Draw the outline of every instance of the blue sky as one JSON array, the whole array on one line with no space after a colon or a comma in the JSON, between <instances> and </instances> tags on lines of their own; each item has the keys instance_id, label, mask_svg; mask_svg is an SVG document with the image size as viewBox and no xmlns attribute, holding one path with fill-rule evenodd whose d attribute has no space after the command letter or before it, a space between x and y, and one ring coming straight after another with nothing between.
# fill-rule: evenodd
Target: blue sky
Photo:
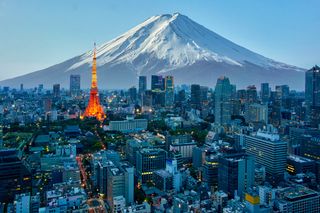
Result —
<instances>
[{"instance_id":1,"label":"blue sky","mask_svg":"<svg viewBox=\"0 0 320 213\"><path fill-rule=\"evenodd\" d=\"M0 0L0 80L38 70L63 61L91 49L94 41L101 44L123 33L151 16L161 14L179 12L217 33L238 44L272 59L298 66L308 68L320 62L320 0L314 0L231 0L125 0L57 0L51 1L47 0Z\"/></svg>"}]
</instances>

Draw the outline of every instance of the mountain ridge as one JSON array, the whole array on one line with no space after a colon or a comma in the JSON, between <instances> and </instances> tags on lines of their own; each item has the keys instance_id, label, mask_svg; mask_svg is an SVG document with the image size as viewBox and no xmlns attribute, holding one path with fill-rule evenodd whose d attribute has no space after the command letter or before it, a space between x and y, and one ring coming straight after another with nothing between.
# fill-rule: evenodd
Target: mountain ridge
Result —
<instances>
[{"instance_id":1,"label":"mountain ridge","mask_svg":"<svg viewBox=\"0 0 320 213\"><path fill-rule=\"evenodd\" d=\"M175 13L172 15L168 14L153 16L119 36L97 47L97 65L99 84L99 88L127 88L137 84L137 78L140 74L149 76L153 74L174 75L176 83L181 84L197 83L213 87L219 74L224 74L230 78L231 82L241 87L252 84L258 84L268 79L272 85L279 84L288 84L292 87L302 89L305 82L300 82L304 69L272 60L234 43L179 13ZM70 74L80 74L82 79L82 88L88 88L90 84L90 68L92 61L92 50L87 52L63 62L44 69L11 79L0 81L0 85L17 87L22 83L26 82L25 87L33 87L41 83L48 85L58 83L67 88ZM196 80L192 80L189 76L197 76ZM202 78L196 73L202 73ZM282 75L285 79L279 79ZM243 76L249 78L244 80ZM269 75L278 75L273 77Z\"/></svg>"}]
</instances>

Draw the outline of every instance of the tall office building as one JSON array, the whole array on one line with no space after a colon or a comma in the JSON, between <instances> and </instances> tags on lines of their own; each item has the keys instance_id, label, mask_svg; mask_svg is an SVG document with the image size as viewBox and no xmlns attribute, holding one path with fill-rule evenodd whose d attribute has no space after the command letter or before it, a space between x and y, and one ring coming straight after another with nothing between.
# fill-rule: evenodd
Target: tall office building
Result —
<instances>
[{"instance_id":1,"label":"tall office building","mask_svg":"<svg viewBox=\"0 0 320 213\"><path fill-rule=\"evenodd\" d=\"M270 96L270 90L269 83L262 83L261 86L261 99L262 103L266 104L267 103L268 103Z\"/></svg>"},{"instance_id":2,"label":"tall office building","mask_svg":"<svg viewBox=\"0 0 320 213\"><path fill-rule=\"evenodd\" d=\"M16 195L21 193L30 192L31 188L31 174L21 158L18 150L10 149L4 149L0 151L0 202L5 202L12 201Z\"/></svg>"},{"instance_id":3,"label":"tall office building","mask_svg":"<svg viewBox=\"0 0 320 213\"><path fill-rule=\"evenodd\" d=\"M157 90L163 91L164 89L164 80L162 76L154 75L152 75L151 78L151 90L154 91L159 91Z\"/></svg>"},{"instance_id":4,"label":"tall office building","mask_svg":"<svg viewBox=\"0 0 320 213\"><path fill-rule=\"evenodd\" d=\"M165 104L165 87L164 78L161 76L156 75L152 75L151 77L151 81L152 99L152 105L154 106L163 107Z\"/></svg>"},{"instance_id":5,"label":"tall office building","mask_svg":"<svg viewBox=\"0 0 320 213\"><path fill-rule=\"evenodd\" d=\"M120 164L116 166L117 165L110 166L108 167L107 176L106 181L107 179L107 199L109 204L112 204L109 206L113 206L113 201L115 197L119 196L123 196L125 199L127 205L129 205L133 204L134 200L134 168L130 164L125 162L121 162Z\"/></svg>"},{"instance_id":6,"label":"tall office building","mask_svg":"<svg viewBox=\"0 0 320 213\"><path fill-rule=\"evenodd\" d=\"M183 89L179 91L177 96L177 100L180 104L181 103L185 102L186 98L185 90Z\"/></svg>"},{"instance_id":7,"label":"tall office building","mask_svg":"<svg viewBox=\"0 0 320 213\"><path fill-rule=\"evenodd\" d=\"M135 102L136 104L137 98L137 91L136 87L131 87L131 89L130 87L128 92L129 94L129 98L130 102L134 104Z\"/></svg>"},{"instance_id":8,"label":"tall office building","mask_svg":"<svg viewBox=\"0 0 320 213\"><path fill-rule=\"evenodd\" d=\"M43 84L39 84L38 87L38 93L42 93L44 88L44 85Z\"/></svg>"},{"instance_id":9,"label":"tall office building","mask_svg":"<svg viewBox=\"0 0 320 213\"><path fill-rule=\"evenodd\" d=\"M236 195L243 198L244 194L249 188L253 186L254 182L254 173L255 167L254 160L253 156L248 155L241 153L233 154L224 156L219 159L218 182L218 188L228 194L229 198L234 198Z\"/></svg>"},{"instance_id":10,"label":"tall office building","mask_svg":"<svg viewBox=\"0 0 320 213\"><path fill-rule=\"evenodd\" d=\"M231 105L232 87L228 78L224 76L223 76L219 78L218 77L217 83L215 89L215 122L219 124L226 124L230 122L231 118L231 112L232 108Z\"/></svg>"},{"instance_id":11,"label":"tall office building","mask_svg":"<svg viewBox=\"0 0 320 213\"><path fill-rule=\"evenodd\" d=\"M146 90L142 97L142 103L141 105L145 107L151 107L153 103L152 102L153 98L153 94L151 90Z\"/></svg>"},{"instance_id":12,"label":"tall office building","mask_svg":"<svg viewBox=\"0 0 320 213\"><path fill-rule=\"evenodd\" d=\"M305 75L305 100L307 108L307 117L310 122L311 122L312 126L317 127L320 123L320 67L316 66L314 66L314 67L307 71Z\"/></svg>"},{"instance_id":13,"label":"tall office building","mask_svg":"<svg viewBox=\"0 0 320 213\"><path fill-rule=\"evenodd\" d=\"M201 98L200 96L201 103L208 101L208 87L204 86L202 86L200 87L201 93Z\"/></svg>"},{"instance_id":14,"label":"tall office building","mask_svg":"<svg viewBox=\"0 0 320 213\"><path fill-rule=\"evenodd\" d=\"M313 136L319 135L320 134L320 130L319 130L315 128L311 128L303 126L301 127L290 127L289 130L289 138L288 151L290 154L299 155L301 154L300 150L302 146L302 143L306 140L304 139L310 138Z\"/></svg>"},{"instance_id":15,"label":"tall office building","mask_svg":"<svg viewBox=\"0 0 320 213\"><path fill-rule=\"evenodd\" d=\"M276 91L276 92L279 99L283 100L289 96L290 90L288 85L279 85L275 87Z\"/></svg>"},{"instance_id":16,"label":"tall office building","mask_svg":"<svg viewBox=\"0 0 320 213\"><path fill-rule=\"evenodd\" d=\"M202 152L201 148L196 147L198 148L193 150L196 151L198 151L198 154L200 154L199 159L196 159L200 162L196 162L199 164L197 165L202 165L202 176L202 180L205 181L212 190L213 191L217 191L218 187L218 183L219 157L217 153L209 153L204 159L203 166L202 163L202 155L201 157Z\"/></svg>"},{"instance_id":17,"label":"tall office building","mask_svg":"<svg viewBox=\"0 0 320 213\"><path fill-rule=\"evenodd\" d=\"M136 155L137 160L136 161L136 169L138 176L139 181L143 184L144 184L151 181L152 180L153 172L157 170L165 169L166 165L166 160L167 154L165 150L157 148L146 148L139 150Z\"/></svg>"},{"instance_id":18,"label":"tall office building","mask_svg":"<svg viewBox=\"0 0 320 213\"><path fill-rule=\"evenodd\" d=\"M43 101L43 108L45 112L48 112L52 110L52 99L48 98L45 98Z\"/></svg>"},{"instance_id":19,"label":"tall office building","mask_svg":"<svg viewBox=\"0 0 320 213\"><path fill-rule=\"evenodd\" d=\"M274 128L270 125L268 125L266 130L259 130L254 136L244 135L244 141L246 145L246 153L254 156L257 163L261 165L266 167L267 181L269 181L272 185L276 185L279 181L283 180L283 177L286 166L287 154L287 143L279 139L279 136Z\"/></svg>"},{"instance_id":20,"label":"tall office building","mask_svg":"<svg viewBox=\"0 0 320 213\"><path fill-rule=\"evenodd\" d=\"M200 85L196 84L192 84L191 87L191 107L195 108L196 109L200 109L201 105L201 89Z\"/></svg>"},{"instance_id":21,"label":"tall office building","mask_svg":"<svg viewBox=\"0 0 320 213\"><path fill-rule=\"evenodd\" d=\"M246 103L256 103L258 99L257 94L257 90L255 86L256 85L251 85L247 87L246 96Z\"/></svg>"},{"instance_id":22,"label":"tall office building","mask_svg":"<svg viewBox=\"0 0 320 213\"><path fill-rule=\"evenodd\" d=\"M173 76L166 76L165 79L165 105L169 107L173 106L174 102L174 80Z\"/></svg>"},{"instance_id":23,"label":"tall office building","mask_svg":"<svg viewBox=\"0 0 320 213\"><path fill-rule=\"evenodd\" d=\"M70 75L70 90L71 96L76 96L80 94L80 75Z\"/></svg>"},{"instance_id":24,"label":"tall office building","mask_svg":"<svg viewBox=\"0 0 320 213\"><path fill-rule=\"evenodd\" d=\"M56 97L60 97L60 84L54 84L53 87L53 96Z\"/></svg>"},{"instance_id":25,"label":"tall office building","mask_svg":"<svg viewBox=\"0 0 320 213\"><path fill-rule=\"evenodd\" d=\"M263 104L253 103L248 105L245 114L245 118L247 122L262 122L266 124L268 123L268 106Z\"/></svg>"},{"instance_id":26,"label":"tall office building","mask_svg":"<svg viewBox=\"0 0 320 213\"><path fill-rule=\"evenodd\" d=\"M145 76L139 76L139 90L138 92L141 96L147 89L147 77Z\"/></svg>"}]
</instances>

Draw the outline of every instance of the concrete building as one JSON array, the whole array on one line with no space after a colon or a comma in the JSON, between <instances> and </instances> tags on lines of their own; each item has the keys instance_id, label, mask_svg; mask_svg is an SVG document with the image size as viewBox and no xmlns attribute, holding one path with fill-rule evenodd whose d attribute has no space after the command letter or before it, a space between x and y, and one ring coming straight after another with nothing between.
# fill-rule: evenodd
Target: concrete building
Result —
<instances>
[{"instance_id":1,"label":"concrete building","mask_svg":"<svg viewBox=\"0 0 320 213\"><path fill-rule=\"evenodd\" d=\"M320 212L320 197L319 193L315 191L305 187L298 185L278 190L278 198L276 202L276 205L280 211L280 212L287 213L293 213Z\"/></svg>"},{"instance_id":2,"label":"concrete building","mask_svg":"<svg viewBox=\"0 0 320 213\"><path fill-rule=\"evenodd\" d=\"M0 202L12 202L16 194L26 193L31 191L31 172L29 171L29 167L25 161L21 158L21 154L18 150L12 149L2 149L0 152Z\"/></svg>"},{"instance_id":3,"label":"concrete building","mask_svg":"<svg viewBox=\"0 0 320 213\"><path fill-rule=\"evenodd\" d=\"M80 93L80 75L70 75L70 90L71 96L78 96Z\"/></svg>"},{"instance_id":4,"label":"concrete building","mask_svg":"<svg viewBox=\"0 0 320 213\"><path fill-rule=\"evenodd\" d=\"M167 153L163 149L153 148L145 148L138 151L136 157L137 158L136 163L136 170L139 181L143 184L151 181L152 180L153 172L159 170L164 169L166 165L166 161Z\"/></svg>"},{"instance_id":5,"label":"concrete building","mask_svg":"<svg viewBox=\"0 0 320 213\"><path fill-rule=\"evenodd\" d=\"M174 103L174 80L173 76L166 76L165 79L165 106L170 107L172 107Z\"/></svg>"},{"instance_id":6,"label":"concrete building","mask_svg":"<svg viewBox=\"0 0 320 213\"><path fill-rule=\"evenodd\" d=\"M274 185L283 179L284 172L286 167L287 151L287 143L283 141L279 140L279 136L275 130L269 125L267 130L260 130L253 136L246 135L244 136L246 147L246 153L255 157L255 162L266 167L266 177L269 182Z\"/></svg>"},{"instance_id":7,"label":"concrete building","mask_svg":"<svg viewBox=\"0 0 320 213\"><path fill-rule=\"evenodd\" d=\"M219 124L228 124L231 120L231 110L232 112L231 100L232 92L233 90L229 80L227 77L221 76L223 77L218 78L215 89L215 122Z\"/></svg>"},{"instance_id":8,"label":"concrete building","mask_svg":"<svg viewBox=\"0 0 320 213\"><path fill-rule=\"evenodd\" d=\"M251 104L249 104L246 110L245 114L245 118L247 122L261 122L267 124L268 122L268 106L266 105L255 103Z\"/></svg>"},{"instance_id":9,"label":"concrete building","mask_svg":"<svg viewBox=\"0 0 320 213\"><path fill-rule=\"evenodd\" d=\"M185 162L191 162L192 158L192 151L195 146L196 148L196 142L192 141L187 141L175 140L171 142L169 150L172 151L179 151L181 153L182 157L183 158Z\"/></svg>"},{"instance_id":10,"label":"concrete building","mask_svg":"<svg viewBox=\"0 0 320 213\"><path fill-rule=\"evenodd\" d=\"M118 166L114 165L109 166L107 172L107 179L106 177L107 185L107 192L106 196L109 204L110 206L114 206L114 198L119 197L117 196L122 196L125 198L125 202L128 206L134 202L134 168L127 163L125 162L121 162Z\"/></svg>"},{"instance_id":11,"label":"concrete building","mask_svg":"<svg viewBox=\"0 0 320 213\"><path fill-rule=\"evenodd\" d=\"M126 133L133 132L137 132L148 129L147 128L148 123L147 119L135 119L132 117L127 117L127 119L122 121L110 121L110 122L109 126L110 130L118 131Z\"/></svg>"},{"instance_id":12,"label":"concrete building","mask_svg":"<svg viewBox=\"0 0 320 213\"><path fill-rule=\"evenodd\" d=\"M243 199L245 193L249 188L253 186L254 182L254 159L251 155L241 154L232 154L224 156L219 159L218 182L218 189L223 191L228 194L229 199L238 196Z\"/></svg>"}]
</instances>

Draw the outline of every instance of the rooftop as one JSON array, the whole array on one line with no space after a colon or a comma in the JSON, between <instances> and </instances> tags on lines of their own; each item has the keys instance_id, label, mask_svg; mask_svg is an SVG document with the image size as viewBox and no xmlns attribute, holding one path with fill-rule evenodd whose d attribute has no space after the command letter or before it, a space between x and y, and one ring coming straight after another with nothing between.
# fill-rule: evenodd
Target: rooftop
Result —
<instances>
[{"instance_id":1,"label":"rooftop","mask_svg":"<svg viewBox=\"0 0 320 213\"><path fill-rule=\"evenodd\" d=\"M295 155L290 155L289 154L288 159L292 160L296 162L302 163L313 162L313 160L299 156Z\"/></svg>"},{"instance_id":2,"label":"rooftop","mask_svg":"<svg viewBox=\"0 0 320 213\"><path fill-rule=\"evenodd\" d=\"M281 193L282 195L284 200L292 202L299 200L305 199L310 197L319 196L319 194L315 191L303 186L297 185L298 186L289 187L284 189Z\"/></svg>"}]
</instances>

